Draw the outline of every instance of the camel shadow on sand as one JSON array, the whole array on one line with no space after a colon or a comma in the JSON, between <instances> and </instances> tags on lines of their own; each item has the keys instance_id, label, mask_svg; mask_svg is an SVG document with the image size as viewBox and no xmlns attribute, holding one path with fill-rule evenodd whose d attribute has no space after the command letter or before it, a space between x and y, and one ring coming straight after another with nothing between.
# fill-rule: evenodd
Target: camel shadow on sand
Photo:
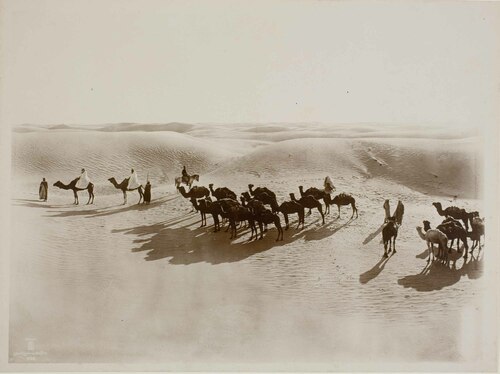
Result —
<instances>
[{"instance_id":1,"label":"camel shadow on sand","mask_svg":"<svg viewBox=\"0 0 500 374\"><path fill-rule=\"evenodd\" d=\"M481 277L483 273L483 258L482 253L478 255L469 255L466 261L464 258L461 266L457 269L456 262L452 262L450 266L437 261L426 264L420 273L403 277L398 280L398 284L406 288L411 288L421 292L428 292L442 289L453 285L459 282L462 277L466 276L470 279L477 279Z\"/></svg>"},{"instance_id":2,"label":"camel shadow on sand","mask_svg":"<svg viewBox=\"0 0 500 374\"><path fill-rule=\"evenodd\" d=\"M380 260L369 270L363 273L359 276L359 281L361 284L365 284L377 277L383 270L385 266L389 260L394 254L394 252L390 252L392 253L387 257L382 256Z\"/></svg>"},{"instance_id":3,"label":"camel shadow on sand","mask_svg":"<svg viewBox=\"0 0 500 374\"><path fill-rule=\"evenodd\" d=\"M223 227L219 233L213 233L213 227L197 227L193 229L192 226L199 225L200 221L192 222L180 227L173 227L184 221L192 221L194 215L176 217L170 221L126 229L115 230L111 233L124 233L138 237L132 242L137 245L131 252L146 252L145 261L154 261L168 258L169 263L175 265L185 265L205 262L213 265L240 261L275 247L281 247L300 239L309 240L319 240L332 235L351 222L347 222L333 231L329 225L316 226L316 221L310 222L302 231L291 228L285 231L284 240L276 242L277 230L270 226L262 239L250 241L250 232L248 228L238 230L238 238L231 241L229 237L229 232L225 232Z\"/></svg>"},{"instance_id":4,"label":"camel shadow on sand","mask_svg":"<svg viewBox=\"0 0 500 374\"><path fill-rule=\"evenodd\" d=\"M368 244L371 241L381 233L383 228L385 224L382 224L378 229L371 233L364 239L363 244L364 245Z\"/></svg>"},{"instance_id":5,"label":"camel shadow on sand","mask_svg":"<svg viewBox=\"0 0 500 374\"><path fill-rule=\"evenodd\" d=\"M125 206L121 204L120 205L110 206L103 208L89 209L85 209L81 210L75 209L60 211L51 212L55 214L46 215L46 217L65 217L82 216L86 216L86 218L91 218L107 216L123 213L130 211L142 211L146 210L151 209L171 200L178 198L174 197L165 196L154 200L149 204L139 204L127 205ZM62 208L66 206L57 206L57 208Z\"/></svg>"}]
</instances>

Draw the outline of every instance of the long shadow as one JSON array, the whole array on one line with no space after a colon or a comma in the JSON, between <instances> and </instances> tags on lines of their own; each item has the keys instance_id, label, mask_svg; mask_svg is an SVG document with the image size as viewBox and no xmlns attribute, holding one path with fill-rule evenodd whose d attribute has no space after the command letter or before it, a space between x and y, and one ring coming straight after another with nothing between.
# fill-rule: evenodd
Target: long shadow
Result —
<instances>
[{"instance_id":1,"label":"long shadow","mask_svg":"<svg viewBox=\"0 0 500 374\"><path fill-rule=\"evenodd\" d=\"M384 226L384 224L382 224L377 230L370 234L364 239L363 244L364 245L368 244L371 241L377 236L380 234Z\"/></svg>"},{"instance_id":2,"label":"long shadow","mask_svg":"<svg viewBox=\"0 0 500 374\"><path fill-rule=\"evenodd\" d=\"M162 223L148 226L142 226L131 229L125 233L140 236L153 235L146 239L137 239L133 242L140 245L132 249L132 252L147 251L144 260L153 261L168 258L169 263L175 265L185 265L205 262L213 265L239 261L270 248L285 245L286 241L275 242L276 230L269 230L263 240L236 242L229 241L229 233L220 232L213 233L211 228L202 228L190 229L186 227L172 228Z\"/></svg>"},{"instance_id":3,"label":"long shadow","mask_svg":"<svg viewBox=\"0 0 500 374\"><path fill-rule=\"evenodd\" d=\"M21 199L13 199L15 203L12 204L15 206L23 206L33 208L61 208L67 206L65 205L53 205L39 200Z\"/></svg>"},{"instance_id":4,"label":"long shadow","mask_svg":"<svg viewBox=\"0 0 500 374\"><path fill-rule=\"evenodd\" d=\"M361 284L365 284L377 277L382 271L389 260L394 254L394 252L390 252L392 253L387 257L383 257L369 270L359 276L359 281Z\"/></svg>"},{"instance_id":5,"label":"long shadow","mask_svg":"<svg viewBox=\"0 0 500 374\"><path fill-rule=\"evenodd\" d=\"M440 262L434 261L429 264L426 264L422 271L418 274L405 276L398 280L398 284L406 288L412 288L421 292L428 292L442 289L453 285L460 281L462 276L466 276L470 279L476 279L481 277L483 273L483 260L473 256L469 256L468 259L463 261L462 266L457 270L455 261L451 267Z\"/></svg>"},{"instance_id":6,"label":"long shadow","mask_svg":"<svg viewBox=\"0 0 500 374\"><path fill-rule=\"evenodd\" d=\"M58 211L54 212L55 214L46 215L46 217L60 217L83 216L89 216L85 218L90 218L106 216L122 213L129 211L141 211L150 209L160 205L171 200L175 198L162 197L158 199L154 200L148 205L144 204L138 204L126 206L121 205L110 206L102 208L91 209L81 210L74 210ZM63 206L58 206L59 209Z\"/></svg>"},{"instance_id":7,"label":"long shadow","mask_svg":"<svg viewBox=\"0 0 500 374\"><path fill-rule=\"evenodd\" d=\"M193 225L199 225L199 221L193 221L194 213L187 217L177 217L165 222L125 229L113 230L112 233L123 233L127 235L134 235L138 238L132 242L137 245L131 252L147 252L144 259L149 262L168 258L168 263L176 265L185 265L203 262L217 264L240 261L258 253L277 247L283 246L302 238L306 240L318 240L332 235L341 228L349 224L349 221L332 231L327 225L298 231L292 234L292 229L285 231L284 240L276 242L277 230L270 226L263 239L254 240L250 241L249 228L239 229L237 239L231 241L229 232L224 232L223 227L219 233L213 233L213 226L192 228ZM188 224L180 227L173 227L184 221L192 221Z\"/></svg>"}]
</instances>

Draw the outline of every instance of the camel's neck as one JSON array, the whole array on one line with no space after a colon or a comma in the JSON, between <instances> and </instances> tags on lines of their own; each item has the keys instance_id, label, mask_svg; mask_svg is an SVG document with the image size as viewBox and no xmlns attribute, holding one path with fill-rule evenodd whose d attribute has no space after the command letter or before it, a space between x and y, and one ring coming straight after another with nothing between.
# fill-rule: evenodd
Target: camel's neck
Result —
<instances>
[{"instance_id":1,"label":"camel's neck","mask_svg":"<svg viewBox=\"0 0 500 374\"><path fill-rule=\"evenodd\" d=\"M444 215L444 212L441 205L435 205L436 208L439 215L442 215L440 216Z\"/></svg>"},{"instance_id":2,"label":"camel's neck","mask_svg":"<svg viewBox=\"0 0 500 374\"><path fill-rule=\"evenodd\" d=\"M209 188L212 195L214 194L214 190L212 185L210 185Z\"/></svg>"},{"instance_id":3,"label":"camel's neck","mask_svg":"<svg viewBox=\"0 0 500 374\"><path fill-rule=\"evenodd\" d=\"M417 231L419 235L421 238L421 239L425 240L427 239L425 235L424 235L421 227L417 227Z\"/></svg>"},{"instance_id":4,"label":"camel's neck","mask_svg":"<svg viewBox=\"0 0 500 374\"><path fill-rule=\"evenodd\" d=\"M191 196L187 193L186 192L182 187L181 189L179 189L180 192L183 197L188 198Z\"/></svg>"}]
</instances>

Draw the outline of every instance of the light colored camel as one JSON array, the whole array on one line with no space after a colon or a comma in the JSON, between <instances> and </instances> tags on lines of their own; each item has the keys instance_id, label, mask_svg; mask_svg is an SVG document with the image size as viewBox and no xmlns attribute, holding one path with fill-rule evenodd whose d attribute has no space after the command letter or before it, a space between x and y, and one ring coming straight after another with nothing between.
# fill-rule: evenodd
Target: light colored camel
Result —
<instances>
[{"instance_id":1,"label":"light colored camel","mask_svg":"<svg viewBox=\"0 0 500 374\"><path fill-rule=\"evenodd\" d=\"M434 252L434 244L440 245L445 251L446 257L448 257L447 244L448 239L446 235L440 231L436 229L431 229L424 233L422 227L418 226L416 229L420 237L427 242L429 254L427 261L429 264L431 257L431 253L434 261L435 257Z\"/></svg>"}]
</instances>

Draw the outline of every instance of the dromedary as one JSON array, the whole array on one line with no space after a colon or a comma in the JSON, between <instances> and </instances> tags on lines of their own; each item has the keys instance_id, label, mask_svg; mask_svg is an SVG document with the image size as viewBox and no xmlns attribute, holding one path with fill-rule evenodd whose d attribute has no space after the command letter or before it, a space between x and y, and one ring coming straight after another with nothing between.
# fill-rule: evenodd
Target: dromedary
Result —
<instances>
[{"instance_id":1,"label":"dromedary","mask_svg":"<svg viewBox=\"0 0 500 374\"><path fill-rule=\"evenodd\" d=\"M130 177L125 179L119 184L117 183L116 178L112 177L107 180L112 183L114 187L122 191L124 199L123 205L127 204L127 191L132 191L137 190L139 194L139 200L138 204L140 204L142 199L143 199L143 188L141 184L137 187L132 189L128 189L128 185L129 183Z\"/></svg>"},{"instance_id":2,"label":"dromedary","mask_svg":"<svg viewBox=\"0 0 500 374\"><path fill-rule=\"evenodd\" d=\"M322 204L316 199L312 196L305 196L298 200L295 197L294 193L289 193L290 197L292 201L296 202L305 207L310 209L314 208L318 209L318 210L321 215L322 219L322 223L325 224L324 215L322 208Z\"/></svg>"},{"instance_id":3,"label":"dromedary","mask_svg":"<svg viewBox=\"0 0 500 374\"><path fill-rule=\"evenodd\" d=\"M340 206L342 206L351 205L352 211L351 220L354 216L354 214L356 214L356 218L358 218L358 211L355 203L355 199L352 195L343 193L341 193L333 198L330 203L332 205L337 205L338 207L338 218L340 218Z\"/></svg>"},{"instance_id":4,"label":"dromedary","mask_svg":"<svg viewBox=\"0 0 500 374\"><path fill-rule=\"evenodd\" d=\"M278 207L277 211L281 212L284 216L285 222L285 230L289 230L289 219L287 215L297 213L298 215L298 221L297 230L302 222L302 228L304 228L304 219L305 211L304 207L299 203L295 201L285 201Z\"/></svg>"},{"instance_id":5,"label":"dromedary","mask_svg":"<svg viewBox=\"0 0 500 374\"><path fill-rule=\"evenodd\" d=\"M435 258L434 253L434 244L438 244L442 248L443 248L447 259L447 243L448 239L446 235L442 232L436 229L431 229L424 233L422 227L418 226L416 229L420 237L427 242L428 250L429 253L427 261L429 264L431 257L431 253L434 261Z\"/></svg>"},{"instance_id":6,"label":"dromedary","mask_svg":"<svg viewBox=\"0 0 500 374\"><path fill-rule=\"evenodd\" d=\"M253 190L254 185L253 184L249 184L248 186L249 190L251 196L255 196L256 194L260 194L264 192L275 199L276 199L276 194L272 191L270 190L266 187L258 187L254 189Z\"/></svg>"},{"instance_id":7,"label":"dromedary","mask_svg":"<svg viewBox=\"0 0 500 374\"><path fill-rule=\"evenodd\" d=\"M216 188L214 191L213 187L213 183L209 184L209 189L212 195L213 196L218 200L224 198L230 198L234 200L238 199L237 198L237 195L227 187L222 187Z\"/></svg>"},{"instance_id":8,"label":"dromedary","mask_svg":"<svg viewBox=\"0 0 500 374\"><path fill-rule=\"evenodd\" d=\"M466 232L469 228L469 221L473 218L471 213L466 213L465 209L459 208L455 206L447 207L447 208L443 210L441 203L437 202L435 202L431 205L434 205L437 211L440 216L450 217L450 216L456 219L462 220L464 224Z\"/></svg>"},{"instance_id":9,"label":"dromedary","mask_svg":"<svg viewBox=\"0 0 500 374\"><path fill-rule=\"evenodd\" d=\"M94 184L90 182L87 186L86 188L77 188L76 185L79 179L79 177L70 182L68 185L66 185L60 181L54 182L53 186L66 190L72 190L74 195L74 202L73 204L77 205L79 204L78 193L76 192L80 191L87 190L89 195L89 199L87 203L87 205L89 204L93 204L94 200L94 194L93 192L94 188Z\"/></svg>"},{"instance_id":10,"label":"dromedary","mask_svg":"<svg viewBox=\"0 0 500 374\"><path fill-rule=\"evenodd\" d=\"M330 210L329 203L331 203L331 198L329 193L325 192L325 190L323 190L313 187L311 187L304 191L303 186L298 186L301 197L309 196L313 196L315 199L319 200L323 200L323 201L325 205L325 214L329 214ZM311 213L311 210L310 209L308 215L312 214Z\"/></svg>"},{"instance_id":11,"label":"dromedary","mask_svg":"<svg viewBox=\"0 0 500 374\"><path fill-rule=\"evenodd\" d=\"M396 248L395 244L398 233L399 226L394 219L390 218L382 230L382 235L384 246L384 256L386 259L391 251L391 247L393 249L393 253L396 253ZM389 247L389 250L386 249Z\"/></svg>"}]
</instances>

